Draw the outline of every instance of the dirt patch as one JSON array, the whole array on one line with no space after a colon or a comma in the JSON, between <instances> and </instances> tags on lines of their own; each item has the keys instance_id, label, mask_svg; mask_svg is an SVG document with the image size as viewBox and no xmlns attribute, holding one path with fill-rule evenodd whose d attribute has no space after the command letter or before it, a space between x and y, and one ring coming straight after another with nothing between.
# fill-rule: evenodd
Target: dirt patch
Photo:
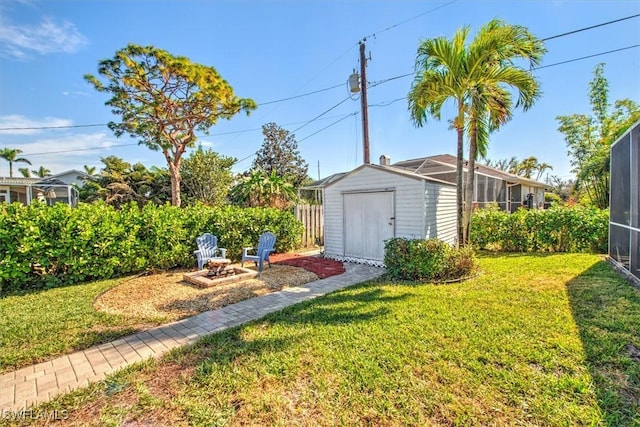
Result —
<instances>
[{"instance_id":1,"label":"dirt patch","mask_svg":"<svg viewBox=\"0 0 640 427\"><path fill-rule=\"evenodd\" d=\"M274 265L265 268L261 276L253 279L202 289L183 281L183 273L193 270L182 269L130 279L125 281L99 296L94 303L96 309L104 312L136 318L142 318L152 321L172 321L231 304L257 296L280 290L286 287L293 287L317 280L318 275L299 267L284 265Z\"/></svg>"},{"instance_id":2,"label":"dirt patch","mask_svg":"<svg viewBox=\"0 0 640 427\"><path fill-rule=\"evenodd\" d=\"M285 253L283 254L275 254L270 257L271 262L275 264L301 267L316 274L320 278L324 278L344 273L345 271L344 266L342 262L323 258L319 256L311 256L294 253Z\"/></svg>"}]
</instances>

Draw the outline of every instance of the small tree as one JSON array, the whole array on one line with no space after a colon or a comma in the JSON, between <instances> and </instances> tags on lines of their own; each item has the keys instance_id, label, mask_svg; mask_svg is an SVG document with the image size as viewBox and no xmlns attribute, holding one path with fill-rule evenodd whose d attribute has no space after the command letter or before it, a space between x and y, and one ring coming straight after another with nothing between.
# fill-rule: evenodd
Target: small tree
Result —
<instances>
[{"instance_id":1,"label":"small tree","mask_svg":"<svg viewBox=\"0 0 640 427\"><path fill-rule=\"evenodd\" d=\"M99 91L109 93L113 96L105 104L113 108L111 112L122 117L122 123L111 122L109 126L118 137L126 132L154 151L162 151L168 165L171 178L172 205L180 206L181 160L187 148L192 147L196 140L195 131L205 132L220 119L229 119L241 111L249 112L257 107L254 100L236 97L231 86L219 75L215 68L191 62L188 58L174 56L163 50L150 46L145 47L130 44L116 53L114 58L99 61L98 73L107 81L103 82L91 74L85 75L85 79Z\"/></svg>"},{"instance_id":2,"label":"small tree","mask_svg":"<svg viewBox=\"0 0 640 427\"><path fill-rule=\"evenodd\" d=\"M610 172L609 168L610 148L613 142L634 123L640 119L640 106L634 101L627 99L616 101L611 112L608 97L608 82L604 75L604 64L597 65L594 71L594 79L589 83L590 89L589 94L593 115L577 114L556 117L560 124L558 130L563 133L568 149L572 167L577 179L576 184L578 190L587 194L589 201L603 210L609 206L609 182Z\"/></svg>"},{"instance_id":3,"label":"small tree","mask_svg":"<svg viewBox=\"0 0 640 427\"><path fill-rule=\"evenodd\" d=\"M300 155L295 137L293 134L274 123L269 123L262 126L262 132L264 136L264 140L261 148L258 152L252 166L253 170L261 170L270 175L275 171L276 175L282 178L286 177L293 185L296 189L308 178L308 164Z\"/></svg>"},{"instance_id":4,"label":"small tree","mask_svg":"<svg viewBox=\"0 0 640 427\"><path fill-rule=\"evenodd\" d=\"M231 170L237 159L230 157L222 156L210 149L206 150L199 146L197 150L183 160L181 172L185 193L189 200L199 201L212 206L219 206L226 203L227 197L233 181L233 174Z\"/></svg>"},{"instance_id":5,"label":"small tree","mask_svg":"<svg viewBox=\"0 0 640 427\"><path fill-rule=\"evenodd\" d=\"M272 171L270 175L260 169L252 171L246 176L240 178L240 182L233 187L230 194L232 202L236 205L250 207L269 207L283 209L288 208L293 202L297 201L297 195L294 187L288 179L276 175L276 170Z\"/></svg>"}]
</instances>

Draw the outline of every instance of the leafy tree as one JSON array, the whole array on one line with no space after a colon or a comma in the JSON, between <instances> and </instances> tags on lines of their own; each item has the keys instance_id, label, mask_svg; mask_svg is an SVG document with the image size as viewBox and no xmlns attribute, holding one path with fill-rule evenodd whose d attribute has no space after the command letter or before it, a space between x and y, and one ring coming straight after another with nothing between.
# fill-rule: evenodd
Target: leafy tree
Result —
<instances>
[{"instance_id":1,"label":"leafy tree","mask_svg":"<svg viewBox=\"0 0 640 427\"><path fill-rule=\"evenodd\" d=\"M232 202L237 205L248 207L269 207L281 209L288 208L291 204L297 200L297 193L291 181L286 177L281 177L277 175L275 169L269 174L261 170L257 169L252 171L246 176L241 177L239 182L232 189L230 194Z\"/></svg>"},{"instance_id":2,"label":"leafy tree","mask_svg":"<svg viewBox=\"0 0 640 427\"><path fill-rule=\"evenodd\" d=\"M164 169L153 168L149 170L141 163L131 165L122 159L115 156L110 156L100 159L105 166L98 174L88 175L84 179L84 185L80 190L80 200L91 202L97 200L103 200L107 203L118 207L131 201L141 204L149 202L160 204L169 200L168 172Z\"/></svg>"},{"instance_id":3,"label":"leafy tree","mask_svg":"<svg viewBox=\"0 0 640 427\"><path fill-rule=\"evenodd\" d=\"M571 180L564 180L558 176L554 175L550 177L546 182L552 189L553 193L558 195L563 202L567 202L570 198L574 191L575 185L575 181L570 179Z\"/></svg>"},{"instance_id":4,"label":"leafy tree","mask_svg":"<svg viewBox=\"0 0 640 427\"><path fill-rule=\"evenodd\" d=\"M0 149L0 158L6 160L9 164L9 177L13 177L13 163L25 163L31 166L31 162L27 159L22 157L18 157L23 151L19 149L5 148Z\"/></svg>"},{"instance_id":5,"label":"leafy tree","mask_svg":"<svg viewBox=\"0 0 640 427\"><path fill-rule=\"evenodd\" d=\"M253 170L259 169L263 171L269 176L275 170L277 176L290 179L295 188L299 188L308 177L308 164L300 155L295 137L293 134L274 123L269 123L262 126L262 132L264 136L262 147L258 152L252 166Z\"/></svg>"},{"instance_id":6,"label":"leafy tree","mask_svg":"<svg viewBox=\"0 0 640 427\"><path fill-rule=\"evenodd\" d=\"M519 162L515 156L512 157L508 159L489 160L486 161L486 165L493 168L503 171L516 174L516 169Z\"/></svg>"},{"instance_id":7,"label":"leafy tree","mask_svg":"<svg viewBox=\"0 0 640 427\"><path fill-rule=\"evenodd\" d=\"M609 184L610 172L609 168L610 150L612 143L634 123L640 119L640 106L634 101L626 99L616 101L612 110L608 100L608 82L604 75L604 63L596 65L594 72L594 79L589 83L590 88L589 95L593 115L579 114L555 117L560 124L558 129L564 136L573 169L572 170L576 175L576 186L579 191L585 192L591 202L596 206L602 209L609 207Z\"/></svg>"},{"instance_id":8,"label":"leafy tree","mask_svg":"<svg viewBox=\"0 0 640 427\"><path fill-rule=\"evenodd\" d=\"M489 134L511 119L513 106L512 97L508 89L513 88L519 93L515 105L528 109L540 94L538 82L526 70L516 65L514 61L525 58L532 64L537 64L545 50L542 42L529 33L525 27L509 25L499 20L492 20L480 30L477 37L467 45L468 27L457 30L452 40L442 37L424 40L419 46L416 62L416 75L408 97L410 114L415 125L422 126L429 116L440 120L442 106L448 101L454 101L457 113L451 124L457 134L457 230L458 244L467 245L470 226L471 200L475 174L468 173L466 193L466 215L463 215L463 145L465 130L469 133L469 171L474 171L477 154L486 155Z\"/></svg>"},{"instance_id":9,"label":"leafy tree","mask_svg":"<svg viewBox=\"0 0 640 427\"><path fill-rule=\"evenodd\" d=\"M230 157L222 156L210 149L204 150L200 145L197 150L188 157L186 157L182 163L182 177L185 195L189 200L200 201L211 206L220 206L225 204L234 179L231 169L237 159Z\"/></svg>"},{"instance_id":10,"label":"leafy tree","mask_svg":"<svg viewBox=\"0 0 640 427\"><path fill-rule=\"evenodd\" d=\"M31 176L31 170L27 167L23 167L25 168L18 168L18 170L24 178L30 178Z\"/></svg>"},{"instance_id":11,"label":"leafy tree","mask_svg":"<svg viewBox=\"0 0 640 427\"><path fill-rule=\"evenodd\" d=\"M236 97L232 88L218 73L215 68L191 62L188 58L174 56L163 50L150 46L145 47L131 44L116 52L114 58L100 61L98 72L106 81L101 81L93 75L85 75L85 79L99 91L109 93L113 96L106 102L114 114L122 116L122 123L111 122L109 126L118 137L127 133L155 151L162 151L168 165L171 179L171 200L173 205L181 206L181 159L186 150L194 145L197 131L207 132L220 119L229 119L241 111L248 113L257 107L254 100Z\"/></svg>"}]
</instances>

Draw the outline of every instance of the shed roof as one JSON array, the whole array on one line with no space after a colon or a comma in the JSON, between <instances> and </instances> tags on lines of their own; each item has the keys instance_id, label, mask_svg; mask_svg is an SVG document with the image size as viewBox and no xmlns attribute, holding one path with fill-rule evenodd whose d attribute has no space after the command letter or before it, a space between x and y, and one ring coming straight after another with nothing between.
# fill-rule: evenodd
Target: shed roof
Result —
<instances>
[{"instance_id":1,"label":"shed roof","mask_svg":"<svg viewBox=\"0 0 640 427\"><path fill-rule=\"evenodd\" d=\"M432 182L449 186L455 186L451 183L446 181L439 180L430 176L417 174L405 169L399 168L392 166L384 166L372 164L364 164L347 173L338 174L342 175L324 185L322 187L328 187L345 178L365 168L370 168L376 170L399 175L412 179Z\"/></svg>"}]
</instances>

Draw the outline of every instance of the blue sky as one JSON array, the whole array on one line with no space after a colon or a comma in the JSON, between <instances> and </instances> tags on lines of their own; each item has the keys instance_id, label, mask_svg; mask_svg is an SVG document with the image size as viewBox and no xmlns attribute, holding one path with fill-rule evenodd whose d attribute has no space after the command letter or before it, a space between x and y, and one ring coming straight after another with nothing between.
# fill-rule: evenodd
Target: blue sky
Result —
<instances>
[{"instance_id":1,"label":"blue sky","mask_svg":"<svg viewBox=\"0 0 640 427\"><path fill-rule=\"evenodd\" d=\"M262 146L261 126L271 121L295 133L301 154L309 164L311 177L323 176L352 169L362 163L360 104L357 96L348 99L347 79L354 68L359 68L358 42L366 37L367 52L371 57L367 70L371 152L372 163L385 153L394 161L445 153L455 154L456 137L446 120L454 115L453 105L445 106L442 122L430 121L422 128L415 128L409 118L405 98L413 78L409 77L385 80L412 72L419 41L438 36L451 37L457 28L469 25L472 35L493 17L525 26L540 39L640 13L640 1L473 1L469 0L409 1L311 1L189 1L54 1L6 0L0 3L0 128L100 125L42 130L0 130L0 147L20 148L35 168L45 166L55 173L85 165L101 167L100 157L113 155L149 166L167 166L161 153L148 150L126 135L117 139L104 124L118 119L104 103L108 96L97 92L84 81L83 74L97 72L98 60L112 57L116 51L130 43L155 46L214 68L232 85L238 96L252 98L261 106L248 117L242 115L220 122L198 141L224 155L242 159L233 169L239 172L251 167L252 154ZM611 102L625 97L640 102L640 47L534 71L542 84L543 96L529 112L517 112L512 121L490 138L489 159L535 156L555 168L549 173L569 179L572 173L555 116L589 112L588 87L596 63L605 62ZM636 18L548 41L543 66L640 44L640 18ZM332 87L338 87L288 101L268 103ZM8 176L7 162L0 162L0 176ZM309 122L345 99L342 103L315 121Z\"/></svg>"}]
</instances>

